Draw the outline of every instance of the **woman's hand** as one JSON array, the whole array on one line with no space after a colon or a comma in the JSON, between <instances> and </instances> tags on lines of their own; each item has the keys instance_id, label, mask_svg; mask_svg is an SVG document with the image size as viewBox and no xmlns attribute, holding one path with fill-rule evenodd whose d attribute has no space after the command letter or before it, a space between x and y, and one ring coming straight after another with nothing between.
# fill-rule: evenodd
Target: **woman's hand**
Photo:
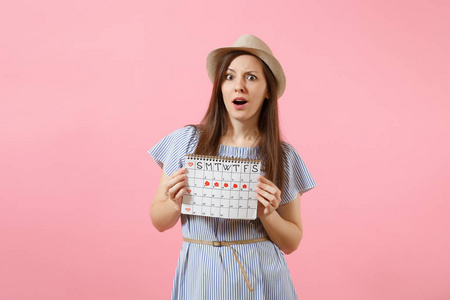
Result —
<instances>
[{"instance_id":1,"label":"woman's hand","mask_svg":"<svg viewBox=\"0 0 450 300\"><path fill-rule=\"evenodd\" d=\"M181 168L169 176L162 172L157 191L151 206L150 211L152 222L156 229L161 232L171 228L176 224L181 214L182 199L185 191L187 182L186 177L186 168Z\"/></svg>"},{"instance_id":2,"label":"woman's hand","mask_svg":"<svg viewBox=\"0 0 450 300\"><path fill-rule=\"evenodd\" d=\"M258 216L265 215L269 215L273 213L279 206L281 202L281 192L275 184L263 176L259 176L259 180L256 191L257 192L256 197L259 201L258 206Z\"/></svg>"},{"instance_id":3,"label":"woman's hand","mask_svg":"<svg viewBox=\"0 0 450 300\"><path fill-rule=\"evenodd\" d=\"M264 177L260 175L256 191L257 191L256 197L259 201L258 206L258 215L271 241L277 245L285 254L291 253L297 249L303 234L300 209L300 193L298 193L296 198L287 203L280 206L281 200L281 192L277 186L272 182Z\"/></svg>"},{"instance_id":4,"label":"woman's hand","mask_svg":"<svg viewBox=\"0 0 450 300\"><path fill-rule=\"evenodd\" d=\"M164 182L164 193L167 197L167 200L173 201L181 212L181 206L183 195L186 190L185 186L186 186L187 182L186 177L186 168L183 167L170 175Z\"/></svg>"}]
</instances>

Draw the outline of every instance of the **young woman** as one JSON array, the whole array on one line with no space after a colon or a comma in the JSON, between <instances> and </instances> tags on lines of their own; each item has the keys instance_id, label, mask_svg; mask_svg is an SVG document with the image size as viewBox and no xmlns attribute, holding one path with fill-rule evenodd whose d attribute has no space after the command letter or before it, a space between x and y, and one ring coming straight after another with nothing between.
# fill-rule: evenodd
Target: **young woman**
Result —
<instances>
[{"instance_id":1,"label":"young woman","mask_svg":"<svg viewBox=\"0 0 450 300\"><path fill-rule=\"evenodd\" d=\"M286 79L281 66L265 43L254 35L243 35L230 47L216 49L207 56L207 67L209 76L213 83L213 90L208 110L200 125L181 128L166 136L148 152L163 169L158 188L151 207L152 224L161 232L173 227L181 216L183 243L179 258L173 286L172 299L298 299L282 252L289 254L298 248L303 233L300 209L300 196L316 185L302 160L293 147L280 140L278 117L278 100L284 92ZM257 191L258 207L256 220L227 219L181 214L181 204L187 183L184 165L185 154L194 154L262 160L263 173L259 178Z\"/></svg>"}]
</instances>

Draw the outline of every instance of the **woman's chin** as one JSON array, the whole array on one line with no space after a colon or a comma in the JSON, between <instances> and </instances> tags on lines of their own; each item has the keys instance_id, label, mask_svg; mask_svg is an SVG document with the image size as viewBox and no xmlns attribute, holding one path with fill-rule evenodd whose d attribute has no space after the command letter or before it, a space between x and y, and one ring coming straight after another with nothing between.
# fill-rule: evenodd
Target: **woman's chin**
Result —
<instances>
[{"instance_id":1,"label":"woman's chin","mask_svg":"<svg viewBox=\"0 0 450 300\"><path fill-rule=\"evenodd\" d=\"M229 113L229 118L233 121L244 122L248 122L252 120L253 119L257 118L253 113L253 115L243 111L237 111L239 112L235 112Z\"/></svg>"}]
</instances>

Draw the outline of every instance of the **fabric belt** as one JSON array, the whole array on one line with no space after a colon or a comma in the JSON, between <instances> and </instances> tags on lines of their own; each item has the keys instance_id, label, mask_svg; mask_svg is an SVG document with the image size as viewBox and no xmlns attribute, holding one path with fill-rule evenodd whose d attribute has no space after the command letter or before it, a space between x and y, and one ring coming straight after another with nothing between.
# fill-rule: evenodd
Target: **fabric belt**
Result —
<instances>
[{"instance_id":1,"label":"fabric belt","mask_svg":"<svg viewBox=\"0 0 450 300\"><path fill-rule=\"evenodd\" d=\"M246 240L226 241L207 241L191 239L183 237L183 241L187 242L192 243L207 245L213 246L216 247L221 247L225 246L230 248L232 250L236 260L240 268L245 281L249 290L249 291L253 291L253 289L251 285L246 272L238 257L236 252L232 245L240 245L245 244L256 243L266 241L270 239L267 236L259 238Z\"/></svg>"}]
</instances>

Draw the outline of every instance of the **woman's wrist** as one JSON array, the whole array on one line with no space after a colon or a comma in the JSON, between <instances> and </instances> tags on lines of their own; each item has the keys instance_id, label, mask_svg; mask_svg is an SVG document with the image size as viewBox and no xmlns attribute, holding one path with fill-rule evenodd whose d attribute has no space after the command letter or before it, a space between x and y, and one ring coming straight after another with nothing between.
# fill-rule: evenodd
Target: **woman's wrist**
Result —
<instances>
[{"instance_id":1,"label":"woman's wrist","mask_svg":"<svg viewBox=\"0 0 450 300\"><path fill-rule=\"evenodd\" d=\"M168 197L166 197L168 198L164 201L167 207L168 211L174 214L176 214L180 215L181 213L181 203L179 204Z\"/></svg>"},{"instance_id":2,"label":"woman's wrist","mask_svg":"<svg viewBox=\"0 0 450 300\"><path fill-rule=\"evenodd\" d=\"M279 215L277 211L275 210L268 214L264 214L264 211L260 216L259 214L260 221L264 223L268 222L269 223L273 221L277 218L277 215L279 218Z\"/></svg>"}]
</instances>

